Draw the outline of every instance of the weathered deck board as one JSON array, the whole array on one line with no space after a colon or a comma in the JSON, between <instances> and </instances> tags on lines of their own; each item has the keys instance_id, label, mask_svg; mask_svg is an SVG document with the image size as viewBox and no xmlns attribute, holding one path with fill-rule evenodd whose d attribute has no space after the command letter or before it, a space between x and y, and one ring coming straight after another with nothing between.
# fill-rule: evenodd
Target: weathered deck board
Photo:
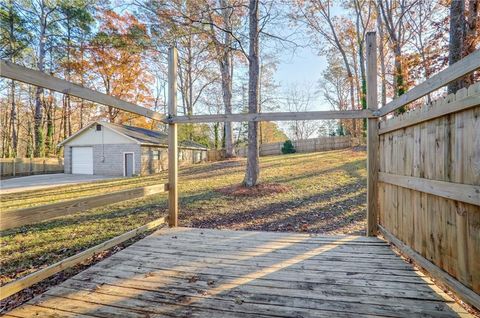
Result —
<instances>
[{"instance_id":1,"label":"weathered deck board","mask_svg":"<svg viewBox=\"0 0 480 318\"><path fill-rule=\"evenodd\" d=\"M160 230L44 293L27 304L8 313L10 317L235 317L470 317L468 313L437 287L426 277L393 253L386 243L376 238L345 236L313 236L300 234L252 232L177 228Z\"/></svg>"}]
</instances>

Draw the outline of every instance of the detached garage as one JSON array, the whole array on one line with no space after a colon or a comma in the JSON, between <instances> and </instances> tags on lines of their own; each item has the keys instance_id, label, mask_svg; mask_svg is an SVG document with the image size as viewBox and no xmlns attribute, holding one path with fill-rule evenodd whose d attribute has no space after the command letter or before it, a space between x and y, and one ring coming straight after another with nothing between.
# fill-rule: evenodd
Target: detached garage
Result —
<instances>
[{"instance_id":1,"label":"detached garage","mask_svg":"<svg viewBox=\"0 0 480 318\"><path fill-rule=\"evenodd\" d=\"M113 176L124 176L145 175L157 173L167 168L168 135L164 133L137 127L101 122L93 122L62 142L60 146L64 146L64 165L65 173ZM198 163L206 160L207 148L197 143L191 141L179 142L179 163L182 165Z\"/></svg>"}]
</instances>

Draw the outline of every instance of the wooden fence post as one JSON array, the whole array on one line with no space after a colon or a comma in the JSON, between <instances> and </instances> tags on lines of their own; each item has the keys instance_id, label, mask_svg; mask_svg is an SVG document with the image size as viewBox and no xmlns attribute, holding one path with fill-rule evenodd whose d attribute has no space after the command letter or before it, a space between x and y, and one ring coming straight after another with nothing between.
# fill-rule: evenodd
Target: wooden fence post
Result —
<instances>
[{"instance_id":1,"label":"wooden fence post","mask_svg":"<svg viewBox=\"0 0 480 318\"><path fill-rule=\"evenodd\" d=\"M178 195L177 191L178 169L178 152L177 129L177 123L169 123L168 138L168 167L169 185L168 192L169 225L172 227L178 226ZM177 67L178 53L176 47L170 47L168 53L168 117L176 116L177 112L177 100L176 96L177 92Z\"/></svg>"},{"instance_id":2,"label":"wooden fence post","mask_svg":"<svg viewBox=\"0 0 480 318\"><path fill-rule=\"evenodd\" d=\"M378 118L369 118L367 122L367 236L374 236L377 232L378 216L379 212L378 195L378 181L379 159L379 147ZM366 36L366 48L367 80L367 108L373 112L378 111L377 82L377 57L376 32L368 32Z\"/></svg>"}]
</instances>

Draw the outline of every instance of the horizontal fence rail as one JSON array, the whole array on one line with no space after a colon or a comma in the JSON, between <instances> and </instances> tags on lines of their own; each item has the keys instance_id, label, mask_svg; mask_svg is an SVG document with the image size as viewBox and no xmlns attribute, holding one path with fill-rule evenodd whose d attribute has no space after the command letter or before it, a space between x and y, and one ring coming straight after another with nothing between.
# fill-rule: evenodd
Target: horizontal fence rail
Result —
<instances>
[{"instance_id":1,"label":"horizontal fence rail","mask_svg":"<svg viewBox=\"0 0 480 318\"><path fill-rule=\"evenodd\" d=\"M39 206L3 212L1 213L0 230L5 230L44 221L63 216L71 215L76 212L82 211L115 203L160 193L168 191L168 184L154 185L126 190L94 196L86 197Z\"/></svg>"},{"instance_id":2,"label":"horizontal fence rail","mask_svg":"<svg viewBox=\"0 0 480 318\"><path fill-rule=\"evenodd\" d=\"M185 116L174 116L167 119L168 122L173 123L201 123L224 122L237 122L260 121L285 121L308 120L318 120L341 119L360 119L376 117L370 110L366 109L364 110L325 111L293 112L282 112L260 113L232 114L197 115Z\"/></svg>"},{"instance_id":3,"label":"horizontal fence rail","mask_svg":"<svg viewBox=\"0 0 480 318\"><path fill-rule=\"evenodd\" d=\"M476 83L468 88L464 88L455 93L456 97L453 101L451 95L436 101L426 111L412 115L408 112L405 114L396 117L391 120L381 122L381 125L379 130L379 134L383 134L403 128L415 125L430 120L474 107L480 104L480 83Z\"/></svg>"},{"instance_id":4,"label":"horizontal fence rail","mask_svg":"<svg viewBox=\"0 0 480 318\"><path fill-rule=\"evenodd\" d=\"M433 76L387 104L379 110L379 116L384 116L438 89L480 68L480 50L477 50L461 60L457 62Z\"/></svg>"},{"instance_id":5,"label":"horizontal fence rail","mask_svg":"<svg viewBox=\"0 0 480 318\"><path fill-rule=\"evenodd\" d=\"M26 276L0 287L0 301L16 293L56 274L64 270L75 266L87 260L97 254L113 247L135 237L140 234L154 229L169 222L167 217L162 217L135 229L127 232L72 256Z\"/></svg>"},{"instance_id":6,"label":"horizontal fence rail","mask_svg":"<svg viewBox=\"0 0 480 318\"><path fill-rule=\"evenodd\" d=\"M153 119L161 121L166 117L162 114L149 109L94 90L89 89L77 84L72 83L68 81L60 79L39 71L30 69L13 63L1 60L0 63L0 76L33 85L45 88L76 97L96 103L117 108L125 111Z\"/></svg>"},{"instance_id":7,"label":"horizontal fence rail","mask_svg":"<svg viewBox=\"0 0 480 318\"><path fill-rule=\"evenodd\" d=\"M409 189L431 194L442 197L475 205L480 206L480 186L471 185L434 180L424 178L420 178L408 176L398 175L380 172L379 175L379 181L385 183L398 186Z\"/></svg>"}]
</instances>

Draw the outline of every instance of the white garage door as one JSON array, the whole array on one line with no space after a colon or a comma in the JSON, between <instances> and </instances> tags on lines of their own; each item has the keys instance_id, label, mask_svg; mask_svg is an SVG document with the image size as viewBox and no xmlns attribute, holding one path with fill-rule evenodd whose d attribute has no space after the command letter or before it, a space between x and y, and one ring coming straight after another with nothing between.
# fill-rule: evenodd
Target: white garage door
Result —
<instances>
[{"instance_id":1,"label":"white garage door","mask_svg":"<svg viewBox=\"0 0 480 318\"><path fill-rule=\"evenodd\" d=\"M72 174L88 174L93 175L93 151L92 147L72 147Z\"/></svg>"}]
</instances>

